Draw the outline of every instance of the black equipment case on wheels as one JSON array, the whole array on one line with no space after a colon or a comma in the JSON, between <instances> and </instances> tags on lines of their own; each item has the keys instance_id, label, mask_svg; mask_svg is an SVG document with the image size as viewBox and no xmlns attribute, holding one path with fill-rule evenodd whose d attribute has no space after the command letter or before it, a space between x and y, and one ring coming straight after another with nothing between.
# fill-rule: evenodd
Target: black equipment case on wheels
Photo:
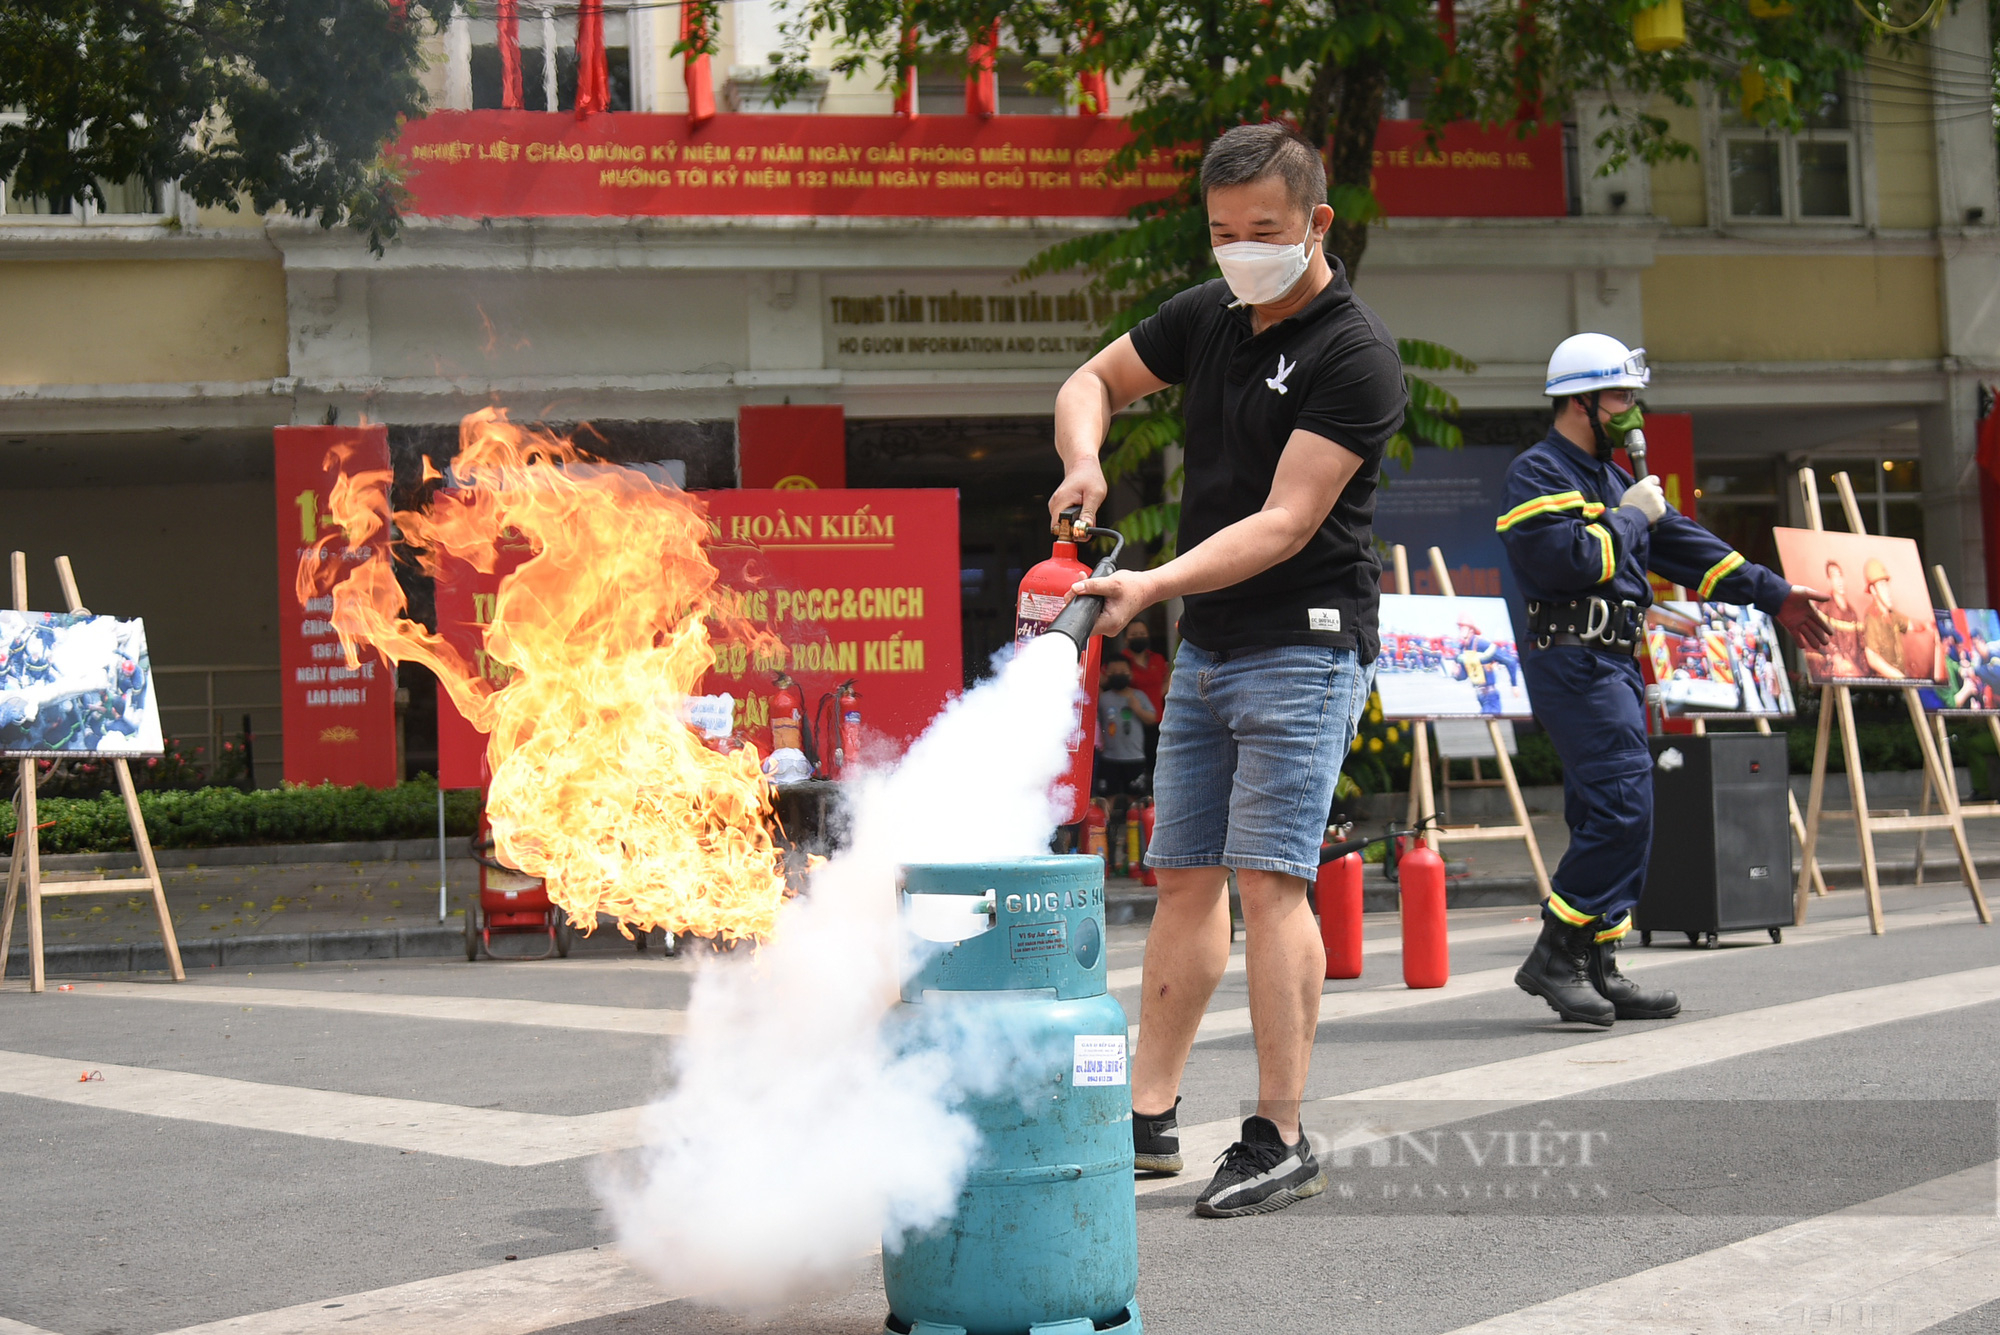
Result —
<instances>
[{"instance_id":1,"label":"black equipment case on wheels","mask_svg":"<svg viewBox=\"0 0 2000 1335\"><path fill-rule=\"evenodd\" d=\"M1647 946L1654 932L1685 932L1691 945L1704 939L1712 947L1721 931L1767 930L1774 942L1782 940L1782 927L1793 923L1792 839L1789 821L1787 744L1784 735L1726 733L1652 737L1654 796L1653 840L1645 887L1633 920Z\"/></svg>"}]
</instances>

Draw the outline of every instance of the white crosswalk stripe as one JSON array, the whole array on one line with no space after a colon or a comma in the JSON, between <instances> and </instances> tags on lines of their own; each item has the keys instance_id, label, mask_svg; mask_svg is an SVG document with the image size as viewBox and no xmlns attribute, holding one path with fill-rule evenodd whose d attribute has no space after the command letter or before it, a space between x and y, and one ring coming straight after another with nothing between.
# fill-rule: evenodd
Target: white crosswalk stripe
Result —
<instances>
[{"instance_id":1,"label":"white crosswalk stripe","mask_svg":"<svg viewBox=\"0 0 2000 1335\"><path fill-rule=\"evenodd\" d=\"M473 996L443 996L364 992L337 992L314 988L268 988L164 983L94 982L77 984L77 997L332 1011L409 1018L487 1023L653 1036L674 1036L685 1032L685 1012L673 1009L634 1008Z\"/></svg>"},{"instance_id":2,"label":"white crosswalk stripe","mask_svg":"<svg viewBox=\"0 0 2000 1335\"><path fill-rule=\"evenodd\" d=\"M1990 1163L1869 1202L1811 1219L1461 1328L1456 1335L1717 1335L1756 1335L1763 1332L1858 1329L1873 1335L1910 1335L2000 1298L2000 1221L1994 1214L1996 1164Z\"/></svg>"}]
</instances>

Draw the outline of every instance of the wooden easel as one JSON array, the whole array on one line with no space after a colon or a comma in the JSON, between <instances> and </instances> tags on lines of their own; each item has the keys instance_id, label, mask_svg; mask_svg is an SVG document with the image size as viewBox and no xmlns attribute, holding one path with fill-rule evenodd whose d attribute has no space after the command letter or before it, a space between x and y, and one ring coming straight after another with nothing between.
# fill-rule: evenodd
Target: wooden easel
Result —
<instances>
[{"instance_id":1,"label":"wooden easel","mask_svg":"<svg viewBox=\"0 0 2000 1335\"><path fill-rule=\"evenodd\" d=\"M1552 891L1549 878L1514 771L1499 720L1487 719L1487 724L1494 747L1496 763L1514 815L1515 824L1502 826L1432 826L1421 839L1436 851L1446 842L1486 842L1519 838L1527 849L1541 899L1546 900ZM1429 749L1429 724L1420 720L1410 722L1413 744L1408 823L1430 822L1436 813ZM1454 589L1440 548L1429 548L1432 570L1442 594L1453 597ZM1406 549L1399 543L1392 550L1399 589L1408 591L1411 587Z\"/></svg>"},{"instance_id":2,"label":"wooden easel","mask_svg":"<svg viewBox=\"0 0 2000 1335\"><path fill-rule=\"evenodd\" d=\"M144 874L137 877L44 879L40 867L36 791L39 776L35 758L21 758L14 807L16 830L0 923L0 979L4 974L20 887L26 885L31 991L38 993L45 989L44 935L41 906L47 897L150 891L158 917L165 950L175 981L184 981L185 975L162 882L138 802L127 759L114 757L113 763ZM12 591L16 611L28 611L26 556L18 551L11 554ZM69 611L84 612L68 557L60 556L55 563Z\"/></svg>"},{"instance_id":3,"label":"wooden easel","mask_svg":"<svg viewBox=\"0 0 2000 1335\"><path fill-rule=\"evenodd\" d=\"M1943 769L1930 725L1915 686L1901 689L1923 756L1927 780L1939 795L1941 810L1935 814L1876 816L1868 808L1850 686L1823 685L1809 792L1804 858L1795 889L1795 926L1805 923L1809 880L1813 868L1822 809L1831 720L1837 707L1855 826L1858 838L1871 932L1878 935L1885 931L1873 839L1876 833L1909 832L1943 829L1952 832L1963 875L1981 923L1991 922L1967 840L1952 776ZM1867 533L1847 473L1841 472L1834 478L1851 533ZM1798 475L1811 528L1823 530L1816 479L1812 469L1803 467Z\"/></svg>"},{"instance_id":4,"label":"wooden easel","mask_svg":"<svg viewBox=\"0 0 2000 1335\"><path fill-rule=\"evenodd\" d=\"M1949 777L1954 772L1945 714L1941 712L1930 715L1944 771ZM2000 818L2000 802L1960 803L1960 819ZM1954 612L1960 610L1946 572L1942 565L1933 565L1933 575L1944 606ZM1924 849L1925 836L1920 832L1917 843L1914 881L1923 884L1925 868ZM2000 747L2000 714L1989 713L1986 717L1996 742L1996 747ZM1931 793L1927 782L1923 800L1923 810L1928 813Z\"/></svg>"}]
</instances>

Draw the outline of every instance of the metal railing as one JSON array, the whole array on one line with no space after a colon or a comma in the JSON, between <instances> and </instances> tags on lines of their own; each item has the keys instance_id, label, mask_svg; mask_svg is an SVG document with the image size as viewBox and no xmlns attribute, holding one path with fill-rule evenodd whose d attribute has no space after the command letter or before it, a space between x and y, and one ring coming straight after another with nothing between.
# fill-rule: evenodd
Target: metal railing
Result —
<instances>
[{"instance_id":1,"label":"metal railing","mask_svg":"<svg viewBox=\"0 0 2000 1335\"><path fill-rule=\"evenodd\" d=\"M203 748L202 764L213 774L227 743L241 741L243 718L248 714L255 743L253 754L253 781L256 787L277 787L283 776L282 725L279 667L265 664L237 664L170 666L153 665L163 731L166 737Z\"/></svg>"}]
</instances>

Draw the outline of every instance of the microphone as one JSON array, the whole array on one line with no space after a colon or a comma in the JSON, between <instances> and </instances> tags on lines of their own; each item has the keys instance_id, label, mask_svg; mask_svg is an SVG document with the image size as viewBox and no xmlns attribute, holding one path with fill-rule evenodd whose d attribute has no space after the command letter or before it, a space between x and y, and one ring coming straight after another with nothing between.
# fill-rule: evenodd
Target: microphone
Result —
<instances>
[{"instance_id":1,"label":"microphone","mask_svg":"<svg viewBox=\"0 0 2000 1335\"><path fill-rule=\"evenodd\" d=\"M1647 443L1643 429L1635 428L1626 434L1625 445L1630 459L1635 480L1641 479L1647 475L1646 455Z\"/></svg>"}]
</instances>

